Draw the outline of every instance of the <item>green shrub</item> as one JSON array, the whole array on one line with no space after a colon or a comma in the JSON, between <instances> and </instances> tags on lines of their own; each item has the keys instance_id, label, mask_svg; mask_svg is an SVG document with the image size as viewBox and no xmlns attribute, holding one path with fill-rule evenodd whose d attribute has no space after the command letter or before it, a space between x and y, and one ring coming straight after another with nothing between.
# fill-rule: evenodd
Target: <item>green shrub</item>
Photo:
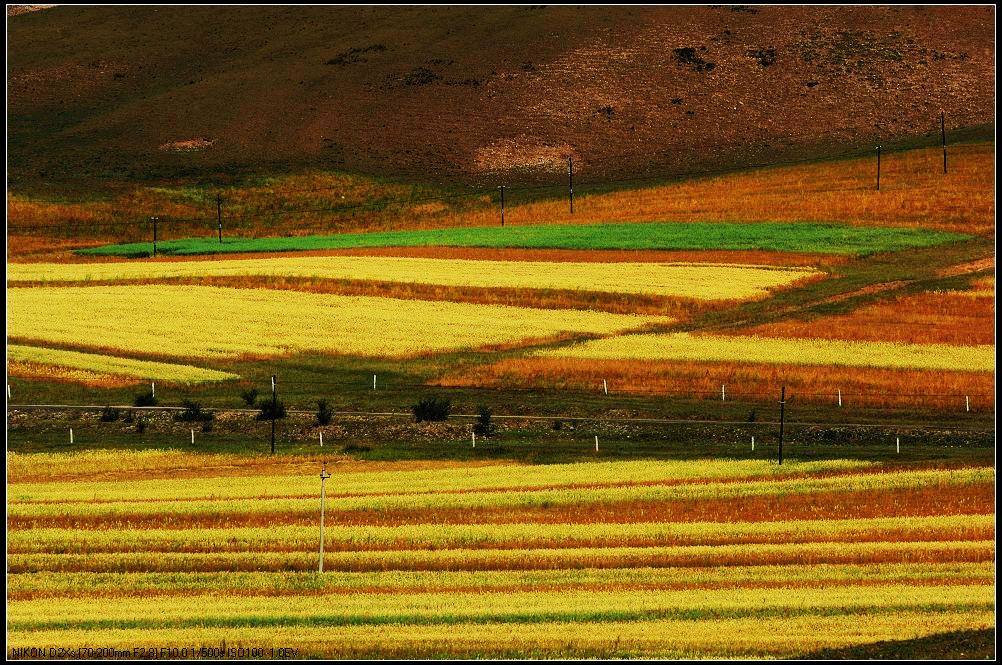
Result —
<instances>
[{"instance_id":1,"label":"green shrub","mask_svg":"<svg viewBox=\"0 0 1002 665\"><path fill-rule=\"evenodd\" d=\"M273 404L272 398L262 398L257 405L261 412L255 418L260 421L265 421L275 419L282 419L287 417L287 413L282 400L275 400Z\"/></svg>"},{"instance_id":2,"label":"green shrub","mask_svg":"<svg viewBox=\"0 0 1002 665\"><path fill-rule=\"evenodd\" d=\"M322 399L317 401L317 414L316 416L318 425L329 425L333 418L333 412L328 405L327 400Z\"/></svg>"},{"instance_id":3,"label":"green shrub","mask_svg":"<svg viewBox=\"0 0 1002 665\"><path fill-rule=\"evenodd\" d=\"M495 427L492 421L492 410L482 403L478 407L478 416L473 428L474 433L486 438L492 436L495 432Z\"/></svg>"},{"instance_id":4,"label":"green shrub","mask_svg":"<svg viewBox=\"0 0 1002 665\"><path fill-rule=\"evenodd\" d=\"M214 416L212 412L202 410L201 405L197 402L189 400L184 400L182 404L183 410L175 414L174 419L181 422L207 422L213 420Z\"/></svg>"},{"instance_id":5,"label":"green shrub","mask_svg":"<svg viewBox=\"0 0 1002 665\"><path fill-rule=\"evenodd\" d=\"M411 407L415 418L416 422L431 421L447 421L451 407L451 401L447 399L442 399L435 397L427 397L422 399Z\"/></svg>"},{"instance_id":6,"label":"green shrub","mask_svg":"<svg viewBox=\"0 0 1002 665\"><path fill-rule=\"evenodd\" d=\"M240 395L245 404L249 407L253 407L258 396L260 392L255 388L251 388L243 392L242 391Z\"/></svg>"},{"instance_id":7,"label":"green shrub","mask_svg":"<svg viewBox=\"0 0 1002 665\"><path fill-rule=\"evenodd\" d=\"M103 409L99 418L100 422L111 422L119 420L120 414L118 409L114 408L107 404Z\"/></svg>"}]
</instances>

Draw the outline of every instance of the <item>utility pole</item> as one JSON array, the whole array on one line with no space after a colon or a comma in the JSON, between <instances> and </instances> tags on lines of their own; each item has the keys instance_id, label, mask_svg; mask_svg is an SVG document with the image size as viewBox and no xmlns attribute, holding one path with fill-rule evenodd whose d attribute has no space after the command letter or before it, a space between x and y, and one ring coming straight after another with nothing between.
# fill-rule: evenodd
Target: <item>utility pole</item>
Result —
<instances>
[{"instance_id":1,"label":"utility pole","mask_svg":"<svg viewBox=\"0 0 1002 665\"><path fill-rule=\"evenodd\" d=\"M880 176L881 154L881 146L878 145L876 149L877 155L877 174L876 187L877 191L880 191Z\"/></svg>"},{"instance_id":2,"label":"utility pole","mask_svg":"<svg viewBox=\"0 0 1002 665\"><path fill-rule=\"evenodd\" d=\"M321 501L320 524L320 537L319 560L319 573L323 573L324 565L324 550L325 534L324 530L325 496L325 480L332 476L326 472L326 462L324 462L320 476L321 482Z\"/></svg>"},{"instance_id":3,"label":"utility pole","mask_svg":"<svg viewBox=\"0 0 1002 665\"><path fill-rule=\"evenodd\" d=\"M272 408L271 444L271 454L275 454L275 434L277 410L277 394L276 389L277 379L277 375L272 375L272 391L273 395Z\"/></svg>"},{"instance_id":4,"label":"utility pole","mask_svg":"<svg viewBox=\"0 0 1002 665\"><path fill-rule=\"evenodd\" d=\"M779 436L779 465L782 465L783 461L783 440L784 434L785 412L785 384L782 388L780 405L781 405L780 425Z\"/></svg>"},{"instance_id":5,"label":"utility pole","mask_svg":"<svg viewBox=\"0 0 1002 665\"><path fill-rule=\"evenodd\" d=\"M157 245L157 225L158 217L152 215L151 219L153 226L153 256L156 257Z\"/></svg>"},{"instance_id":6,"label":"utility pole","mask_svg":"<svg viewBox=\"0 0 1002 665\"><path fill-rule=\"evenodd\" d=\"M221 207L221 195L217 192L217 215L218 227L219 241L222 245L222 230Z\"/></svg>"},{"instance_id":7,"label":"utility pole","mask_svg":"<svg viewBox=\"0 0 1002 665\"><path fill-rule=\"evenodd\" d=\"M568 165L569 187L569 194L570 214L574 213L573 181L573 162L572 157L568 157Z\"/></svg>"},{"instance_id":8,"label":"utility pole","mask_svg":"<svg viewBox=\"0 0 1002 665\"><path fill-rule=\"evenodd\" d=\"M505 215L505 203L504 194L505 186L501 184L500 189L500 200L501 222L501 226L504 227Z\"/></svg>"},{"instance_id":9,"label":"utility pole","mask_svg":"<svg viewBox=\"0 0 1002 665\"><path fill-rule=\"evenodd\" d=\"M941 110L941 134L942 138L943 158L943 170L944 174L947 174L947 151L945 129L945 111Z\"/></svg>"}]
</instances>

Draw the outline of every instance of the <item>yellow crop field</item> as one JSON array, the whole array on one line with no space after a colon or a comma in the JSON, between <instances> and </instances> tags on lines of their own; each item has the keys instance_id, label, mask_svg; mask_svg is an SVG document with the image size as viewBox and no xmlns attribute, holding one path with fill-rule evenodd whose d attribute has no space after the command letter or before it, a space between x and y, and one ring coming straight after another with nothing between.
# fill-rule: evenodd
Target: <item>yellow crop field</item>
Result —
<instances>
[{"instance_id":1,"label":"yellow crop field","mask_svg":"<svg viewBox=\"0 0 1002 665\"><path fill-rule=\"evenodd\" d=\"M573 310L563 311L459 303L404 300L359 296L342 296L280 291L190 286L109 286L101 287L8 288L8 334L10 338L154 353L172 357L232 358L316 351L349 355L398 357L424 353L514 344L572 334L609 334L654 324L668 324L671 319Z\"/></svg>"},{"instance_id":2,"label":"yellow crop field","mask_svg":"<svg viewBox=\"0 0 1002 665\"><path fill-rule=\"evenodd\" d=\"M150 379L179 384L189 384L230 380L240 378L231 373L185 365L163 363L115 357L104 355L11 344L7 348L8 362L12 364L27 363L51 367L53 377L74 380L78 378L76 371L87 372L82 378L87 382L100 382L109 377L131 377L137 379ZM15 371L11 371L11 375L20 375Z\"/></svg>"},{"instance_id":3,"label":"yellow crop field","mask_svg":"<svg viewBox=\"0 0 1002 665\"><path fill-rule=\"evenodd\" d=\"M413 525L391 526L363 525L340 526L331 533L327 543L331 551L350 549L354 550L500 548L556 548L618 546L718 545L769 542L846 542L863 541L984 540L994 537L994 517L985 515L875 518L848 520L794 520L779 522L740 522L733 524L698 522L671 524L657 522L570 524L509 524ZM8 555L23 554L166 552L188 552L297 551L309 549L317 538L316 529L310 526L272 526L239 528L145 529L130 531L95 531L79 529L44 528L13 532L8 537Z\"/></svg>"},{"instance_id":4,"label":"yellow crop field","mask_svg":"<svg viewBox=\"0 0 1002 665\"><path fill-rule=\"evenodd\" d=\"M60 282L142 280L172 278L270 276L349 280L364 280L482 288L553 289L670 296L703 300L740 300L764 297L772 290L822 274L810 268L783 268L768 266L697 264L504 261L393 257L385 256L323 256L278 258L125 263L46 264L42 263L10 264L9 282Z\"/></svg>"},{"instance_id":5,"label":"yellow crop field","mask_svg":"<svg viewBox=\"0 0 1002 665\"><path fill-rule=\"evenodd\" d=\"M227 645L264 658L288 647L299 657L725 657L793 657L821 650L994 626L994 473L990 467L902 469L844 460L775 464L762 460L588 462L537 466L501 463L465 469L444 463L329 466L325 571L318 573L317 462L302 458L241 466L228 456L153 450L15 456L8 494L8 655L52 644L79 654L98 647L110 658L132 657L137 649L188 648L187 658L217 656L224 636ZM83 473L71 478L37 479L37 468L78 464ZM671 515L657 511L671 504L698 511ZM181 468L199 468L197 478L171 478ZM233 524L203 526L227 513ZM93 481L96 468L116 478ZM772 501L766 514L755 501ZM809 506L816 517L797 517ZM752 503L751 513L731 510Z\"/></svg>"},{"instance_id":6,"label":"yellow crop field","mask_svg":"<svg viewBox=\"0 0 1002 665\"><path fill-rule=\"evenodd\" d=\"M558 349L536 351L538 357L590 360L612 359L617 360L671 361L682 360L807 365L815 365L985 372L993 371L995 366L995 350L993 345L959 346L940 344L912 344L885 342L809 339L791 339L745 336L699 335L686 333L667 334L635 334L594 340Z\"/></svg>"}]
</instances>

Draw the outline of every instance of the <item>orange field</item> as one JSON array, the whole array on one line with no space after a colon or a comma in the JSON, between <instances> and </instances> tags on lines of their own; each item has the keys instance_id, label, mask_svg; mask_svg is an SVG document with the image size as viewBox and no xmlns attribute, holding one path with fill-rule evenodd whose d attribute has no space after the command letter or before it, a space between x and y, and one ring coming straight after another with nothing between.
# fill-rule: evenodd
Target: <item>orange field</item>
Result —
<instances>
[{"instance_id":1,"label":"orange field","mask_svg":"<svg viewBox=\"0 0 1002 665\"><path fill-rule=\"evenodd\" d=\"M897 297L888 301L865 306L846 314L819 318L806 321L790 320L732 331L737 334L785 337L905 342L910 343L937 343L967 345L993 344L995 339L995 313L993 293L984 286L983 280L968 292L928 292L916 295Z\"/></svg>"},{"instance_id":2,"label":"orange field","mask_svg":"<svg viewBox=\"0 0 1002 665\"><path fill-rule=\"evenodd\" d=\"M956 372L884 369L860 367L809 366L728 362L684 362L621 360L527 357L505 359L476 369L445 375L433 381L435 385L508 388L538 388L601 391L605 379L611 393L676 395L683 398L720 399L721 384L725 384L728 399L771 403L777 401L781 386L787 386L787 395L798 401L835 404L840 389L844 406L890 407L909 406L965 409L965 396L971 396L971 411L985 412L994 409L994 375L987 372Z\"/></svg>"}]
</instances>

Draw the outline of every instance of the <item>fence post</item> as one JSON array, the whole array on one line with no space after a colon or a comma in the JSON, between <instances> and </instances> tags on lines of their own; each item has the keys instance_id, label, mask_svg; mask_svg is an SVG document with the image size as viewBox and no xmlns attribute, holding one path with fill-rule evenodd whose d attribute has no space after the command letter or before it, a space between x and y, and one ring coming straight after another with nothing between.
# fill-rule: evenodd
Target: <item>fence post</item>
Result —
<instances>
[{"instance_id":1,"label":"fence post","mask_svg":"<svg viewBox=\"0 0 1002 665\"><path fill-rule=\"evenodd\" d=\"M222 244L222 230L221 207L221 195L217 192L217 217L218 223L219 243Z\"/></svg>"}]
</instances>

